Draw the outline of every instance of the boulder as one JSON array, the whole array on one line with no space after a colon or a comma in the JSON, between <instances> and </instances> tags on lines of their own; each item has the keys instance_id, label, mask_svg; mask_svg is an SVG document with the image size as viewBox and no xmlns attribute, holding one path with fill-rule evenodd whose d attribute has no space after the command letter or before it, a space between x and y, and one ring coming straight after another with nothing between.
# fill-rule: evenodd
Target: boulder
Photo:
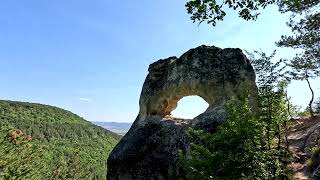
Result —
<instances>
[{"instance_id":1,"label":"boulder","mask_svg":"<svg viewBox=\"0 0 320 180\"><path fill-rule=\"evenodd\" d=\"M226 120L226 102L232 97L238 98L242 88L246 87L251 95L250 101L254 107L256 102L257 88L255 82L255 73L249 61L240 49L234 48L229 48L223 49L213 46L201 46L190 50L185 53L180 57L171 57L159 60L151 64L148 69L149 73L146 78L143 86L139 102L140 107L140 111L131 128L114 149L110 155L107 162L108 171L107 176L107 180L153 179L155 180L170 179L185 179L185 172L178 157L180 150L186 152L190 149L186 131L188 127L198 128L213 133L217 126ZM206 111L193 119L180 119L171 117L171 112L177 107L177 103L181 98L191 95L197 95L203 98L209 105Z\"/></svg>"}]
</instances>

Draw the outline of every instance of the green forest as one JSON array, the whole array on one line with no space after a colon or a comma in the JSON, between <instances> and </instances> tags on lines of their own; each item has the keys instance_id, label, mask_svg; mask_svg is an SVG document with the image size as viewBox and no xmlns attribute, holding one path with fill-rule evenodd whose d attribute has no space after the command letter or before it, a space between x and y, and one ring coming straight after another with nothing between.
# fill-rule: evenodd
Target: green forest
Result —
<instances>
[{"instance_id":1,"label":"green forest","mask_svg":"<svg viewBox=\"0 0 320 180\"><path fill-rule=\"evenodd\" d=\"M110 152L121 137L109 131L97 126L70 112L56 107L45 105L31 103L8 101L0 100L0 179L96 179L105 179L106 175L106 160Z\"/></svg>"}]
</instances>

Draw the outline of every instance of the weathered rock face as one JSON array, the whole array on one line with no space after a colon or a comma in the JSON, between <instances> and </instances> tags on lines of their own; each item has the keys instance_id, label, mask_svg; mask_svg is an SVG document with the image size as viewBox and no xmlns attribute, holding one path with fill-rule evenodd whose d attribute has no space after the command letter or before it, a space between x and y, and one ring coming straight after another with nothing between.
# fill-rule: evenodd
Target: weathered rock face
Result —
<instances>
[{"instance_id":1,"label":"weathered rock face","mask_svg":"<svg viewBox=\"0 0 320 180\"><path fill-rule=\"evenodd\" d=\"M115 148L109 157L108 162L108 171L107 176L108 180L137 179L185 179L184 171L178 160L178 150L188 151L189 145L186 133L186 128L191 126L203 129L207 131L214 131L217 125L221 124L224 120L226 115L225 106L226 102L232 97L236 97L239 95L241 86L249 89L253 97L256 97L257 89L255 83L255 73L250 63L241 50L232 48L222 49L212 46L201 46L184 53L180 58L174 57L160 60L154 63L149 66L149 72L144 83L140 99L140 111L134 123L129 131L122 139ZM206 111L192 120L188 120L178 119L170 117L170 113L175 109L179 100L184 97L191 95L197 95L203 98L209 105ZM252 103L256 102L253 98Z\"/></svg>"}]
</instances>

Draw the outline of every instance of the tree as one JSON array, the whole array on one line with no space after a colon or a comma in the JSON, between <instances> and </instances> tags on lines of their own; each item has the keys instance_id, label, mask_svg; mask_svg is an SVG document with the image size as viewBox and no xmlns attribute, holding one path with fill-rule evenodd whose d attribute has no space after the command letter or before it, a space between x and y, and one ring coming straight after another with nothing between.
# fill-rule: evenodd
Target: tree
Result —
<instances>
[{"instance_id":1,"label":"tree","mask_svg":"<svg viewBox=\"0 0 320 180\"><path fill-rule=\"evenodd\" d=\"M278 46L283 47L300 48L304 50L302 57L307 59L311 59L312 62L315 62L315 64L319 69L320 61L320 9L319 11L320 5L320 0L312 0L308 1L296 0L283 0L278 2L279 10L284 13L287 12L292 12L290 20L287 24L291 29L293 35L287 36L289 35L283 35L280 41L276 43Z\"/></svg>"},{"instance_id":2,"label":"tree","mask_svg":"<svg viewBox=\"0 0 320 180\"><path fill-rule=\"evenodd\" d=\"M287 72L285 70L286 66L285 64L287 60L281 59L277 61L272 61L277 51L273 51L269 56L262 52L254 51L253 53L247 52L257 75L257 81L259 93L260 100L261 110L260 118L266 122L267 133L267 137L270 150L270 140L269 135L272 128L271 126L276 126L276 132L275 132L278 136L278 149L280 148L281 140L281 133L285 136L285 143L288 151L289 145L287 135L287 123L288 119L292 117L291 113L294 108L292 110L287 91L287 87L291 79L287 76ZM281 132L281 128L280 126L283 126L284 132Z\"/></svg>"},{"instance_id":3,"label":"tree","mask_svg":"<svg viewBox=\"0 0 320 180\"><path fill-rule=\"evenodd\" d=\"M191 15L191 21L200 23L205 22L214 26L215 26L217 21L222 21L226 15L225 6L238 12L240 18L247 20L256 20L260 13L259 10L263 9L269 5L276 4L279 6L279 11L283 13L290 12L291 14L290 20L287 24L291 29L293 35L283 35L277 45L281 47L302 48L304 52L302 57L310 59L315 62L318 69L320 68L320 0L244 0L226 0L219 4L216 0L190 0L185 5L188 13Z\"/></svg>"},{"instance_id":4,"label":"tree","mask_svg":"<svg viewBox=\"0 0 320 180\"><path fill-rule=\"evenodd\" d=\"M286 135L287 129L288 111L286 111L287 105L285 90L287 84L284 69L285 66L281 60L273 64L271 60L275 56L275 51L269 56L264 53L255 51L254 53L249 53L250 59L258 76L257 81L259 93L259 100L260 104L258 113L253 113L248 102L248 93L246 90L238 100L230 100L227 106L228 116L224 124L221 125L216 132L211 134L196 130L190 129L189 134L191 142L191 151L189 156L183 157L186 167L190 179L238 179L242 178L255 179L269 179L284 178L289 176L287 165L289 161L289 152L288 143Z\"/></svg>"},{"instance_id":5,"label":"tree","mask_svg":"<svg viewBox=\"0 0 320 180\"><path fill-rule=\"evenodd\" d=\"M190 153L186 156L182 154L181 157L184 163L188 179L272 179L288 177L287 165L289 157L286 148L283 148L282 143L281 123L283 119L283 115L284 99L278 99L273 102L274 108L272 113L273 121L266 123L264 116L257 116L251 110L247 96L243 96L240 100L231 99L228 103L227 108L228 116L224 124L219 127L215 133L207 133L200 130L189 129L189 136L191 143ZM278 139L278 144L272 143L271 139ZM269 127L269 134L265 133Z\"/></svg>"},{"instance_id":6,"label":"tree","mask_svg":"<svg viewBox=\"0 0 320 180\"><path fill-rule=\"evenodd\" d=\"M309 103L309 110L312 117L314 116L313 107L312 107L314 99L314 92L311 85L309 79L317 77L320 75L320 13L319 9L320 1L318 0L312 1L282 1L279 3L280 11L283 12L292 12L290 20L287 24L292 29L293 35L289 36L285 35L281 37L281 40L277 44L278 46L283 47L300 48L304 52L295 56L288 65L292 69L289 73L293 79L298 80L306 80L309 88L311 92L311 99ZM297 16L299 16L297 21Z\"/></svg>"},{"instance_id":7,"label":"tree","mask_svg":"<svg viewBox=\"0 0 320 180\"><path fill-rule=\"evenodd\" d=\"M259 14L259 8L264 8L270 4L275 3L275 0L245 0L247 1L241 0L226 0L222 2L224 3L219 3L215 0L191 0L186 3L186 7L187 11L191 16L191 20L194 22L198 21L199 23L206 22L211 25L215 26L217 21L222 21L226 14L225 10L225 6L231 9L238 11L239 17L240 17L246 20L256 20Z\"/></svg>"},{"instance_id":8,"label":"tree","mask_svg":"<svg viewBox=\"0 0 320 180\"><path fill-rule=\"evenodd\" d=\"M318 76L319 76L320 72L320 70L318 66L316 64L315 59L309 58L304 55L300 56L302 57L297 56L290 61L290 63L288 63L288 65L291 69L292 70L288 72L292 79L297 80L306 80L306 81L311 92L311 97L308 108L312 117L314 116L313 106L314 96L314 92L311 85L309 80Z\"/></svg>"},{"instance_id":9,"label":"tree","mask_svg":"<svg viewBox=\"0 0 320 180\"><path fill-rule=\"evenodd\" d=\"M277 4L279 7L279 11L283 13L287 12L291 12L296 14L300 14L304 12L308 12L313 11L313 15L308 16L298 24L293 23L289 23L290 27L295 28L295 31L299 32L298 26L303 27L306 32L313 32L308 34L309 37L313 37L311 41L306 41L309 39L305 36L304 40L306 40L303 44L307 45L307 42L316 44L319 48L319 32L317 32L319 28L319 13L317 9L319 5L320 1L318 0L312 0L308 1L300 0L226 0L219 4L216 0L190 0L185 4L187 12L191 15L191 19L194 22L200 22L198 23L206 22L212 26L216 26L217 21L222 21L226 15L226 8L228 8L238 12L239 17L245 20L256 20L260 13L259 11L263 9L272 4ZM284 41L288 37L289 36L283 36ZM294 22L293 18L290 19ZM290 38L288 40L292 39L291 35ZM319 50L315 52L319 53Z\"/></svg>"},{"instance_id":10,"label":"tree","mask_svg":"<svg viewBox=\"0 0 320 180\"><path fill-rule=\"evenodd\" d=\"M226 14L225 11L225 6L239 12L239 17L240 17L246 20L256 20L259 14L259 10L271 4L277 4L279 7L279 11L283 13L290 12L291 14L290 20L287 24L291 29L293 35L283 35L280 41L276 43L278 46L283 47L298 48L304 51L300 54L296 55L287 66L291 67L289 73L292 79L299 80L306 80L312 95L309 105L310 113L313 116L312 104L314 99L314 92L308 79L320 76L320 0L263 0L225 0L222 4L218 4L215 0L192 0L186 3L187 12L191 15L191 19L195 22L198 21L199 23L206 22L215 26L217 21L222 20Z\"/></svg>"},{"instance_id":11,"label":"tree","mask_svg":"<svg viewBox=\"0 0 320 180\"><path fill-rule=\"evenodd\" d=\"M283 123L286 130L286 122L290 113L290 104L288 101L287 95L285 90L288 84L288 79L286 76L284 60L282 59L273 63L272 60L277 52L275 51L268 56L263 52L254 51L253 53L247 52L257 75L257 83L259 92L261 115L260 113L260 118L262 118L263 122L266 122L266 130L269 150L271 145L270 141L272 140L270 134L272 130L272 126L277 126L275 134L278 134L278 149L281 143L280 127ZM286 104L287 108L283 107L284 104Z\"/></svg>"},{"instance_id":12,"label":"tree","mask_svg":"<svg viewBox=\"0 0 320 180\"><path fill-rule=\"evenodd\" d=\"M263 168L264 163L263 163L267 151L262 151L263 147L260 140L262 133L262 126L260 122L258 122L251 110L248 101L248 97L240 101L234 100L229 101L228 106L228 117L225 123L218 128L217 132L212 134L197 130L189 130L189 136L192 142L191 147L190 158L184 159L188 175L188 179L239 179L242 177L264 177L263 172L265 168ZM246 130L250 127L251 131Z\"/></svg>"}]
</instances>

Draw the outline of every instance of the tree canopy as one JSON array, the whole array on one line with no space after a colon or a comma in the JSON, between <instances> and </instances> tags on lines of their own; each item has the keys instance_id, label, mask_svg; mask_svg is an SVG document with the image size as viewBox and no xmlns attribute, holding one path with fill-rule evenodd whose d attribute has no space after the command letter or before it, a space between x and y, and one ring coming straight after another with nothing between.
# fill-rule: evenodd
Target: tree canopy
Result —
<instances>
[{"instance_id":1,"label":"tree canopy","mask_svg":"<svg viewBox=\"0 0 320 180\"><path fill-rule=\"evenodd\" d=\"M320 0L240 0L227 0L219 3L215 0L190 0L185 5L188 12L191 16L191 21L200 23L204 22L216 26L217 21L222 21L226 14L226 9L228 8L238 12L240 18L247 20L256 20L259 14L264 12L261 10L272 4L278 5L280 13L291 13L290 19L287 23L292 33L284 35L281 38L276 44L280 47L287 47L297 49L301 49L303 53L297 53L295 57L290 60L287 64L289 68L287 77L296 80L306 80L311 93L311 99L309 103L309 109L312 116L313 116L313 109L312 107L314 99L314 92L310 83L309 79L319 77L320 75Z\"/></svg>"},{"instance_id":2,"label":"tree canopy","mask_svg":"<svg viewBox=\"0 0 320 180\"><path fill-rule=\"evenodd\" d=\"M9 101L0 101L0 179L105 179L106 175L106 160L110 152L121 137L103 128L94 125L80 117L68 111L55 107L38 104Z\"/></svg>"}]
</instances>

